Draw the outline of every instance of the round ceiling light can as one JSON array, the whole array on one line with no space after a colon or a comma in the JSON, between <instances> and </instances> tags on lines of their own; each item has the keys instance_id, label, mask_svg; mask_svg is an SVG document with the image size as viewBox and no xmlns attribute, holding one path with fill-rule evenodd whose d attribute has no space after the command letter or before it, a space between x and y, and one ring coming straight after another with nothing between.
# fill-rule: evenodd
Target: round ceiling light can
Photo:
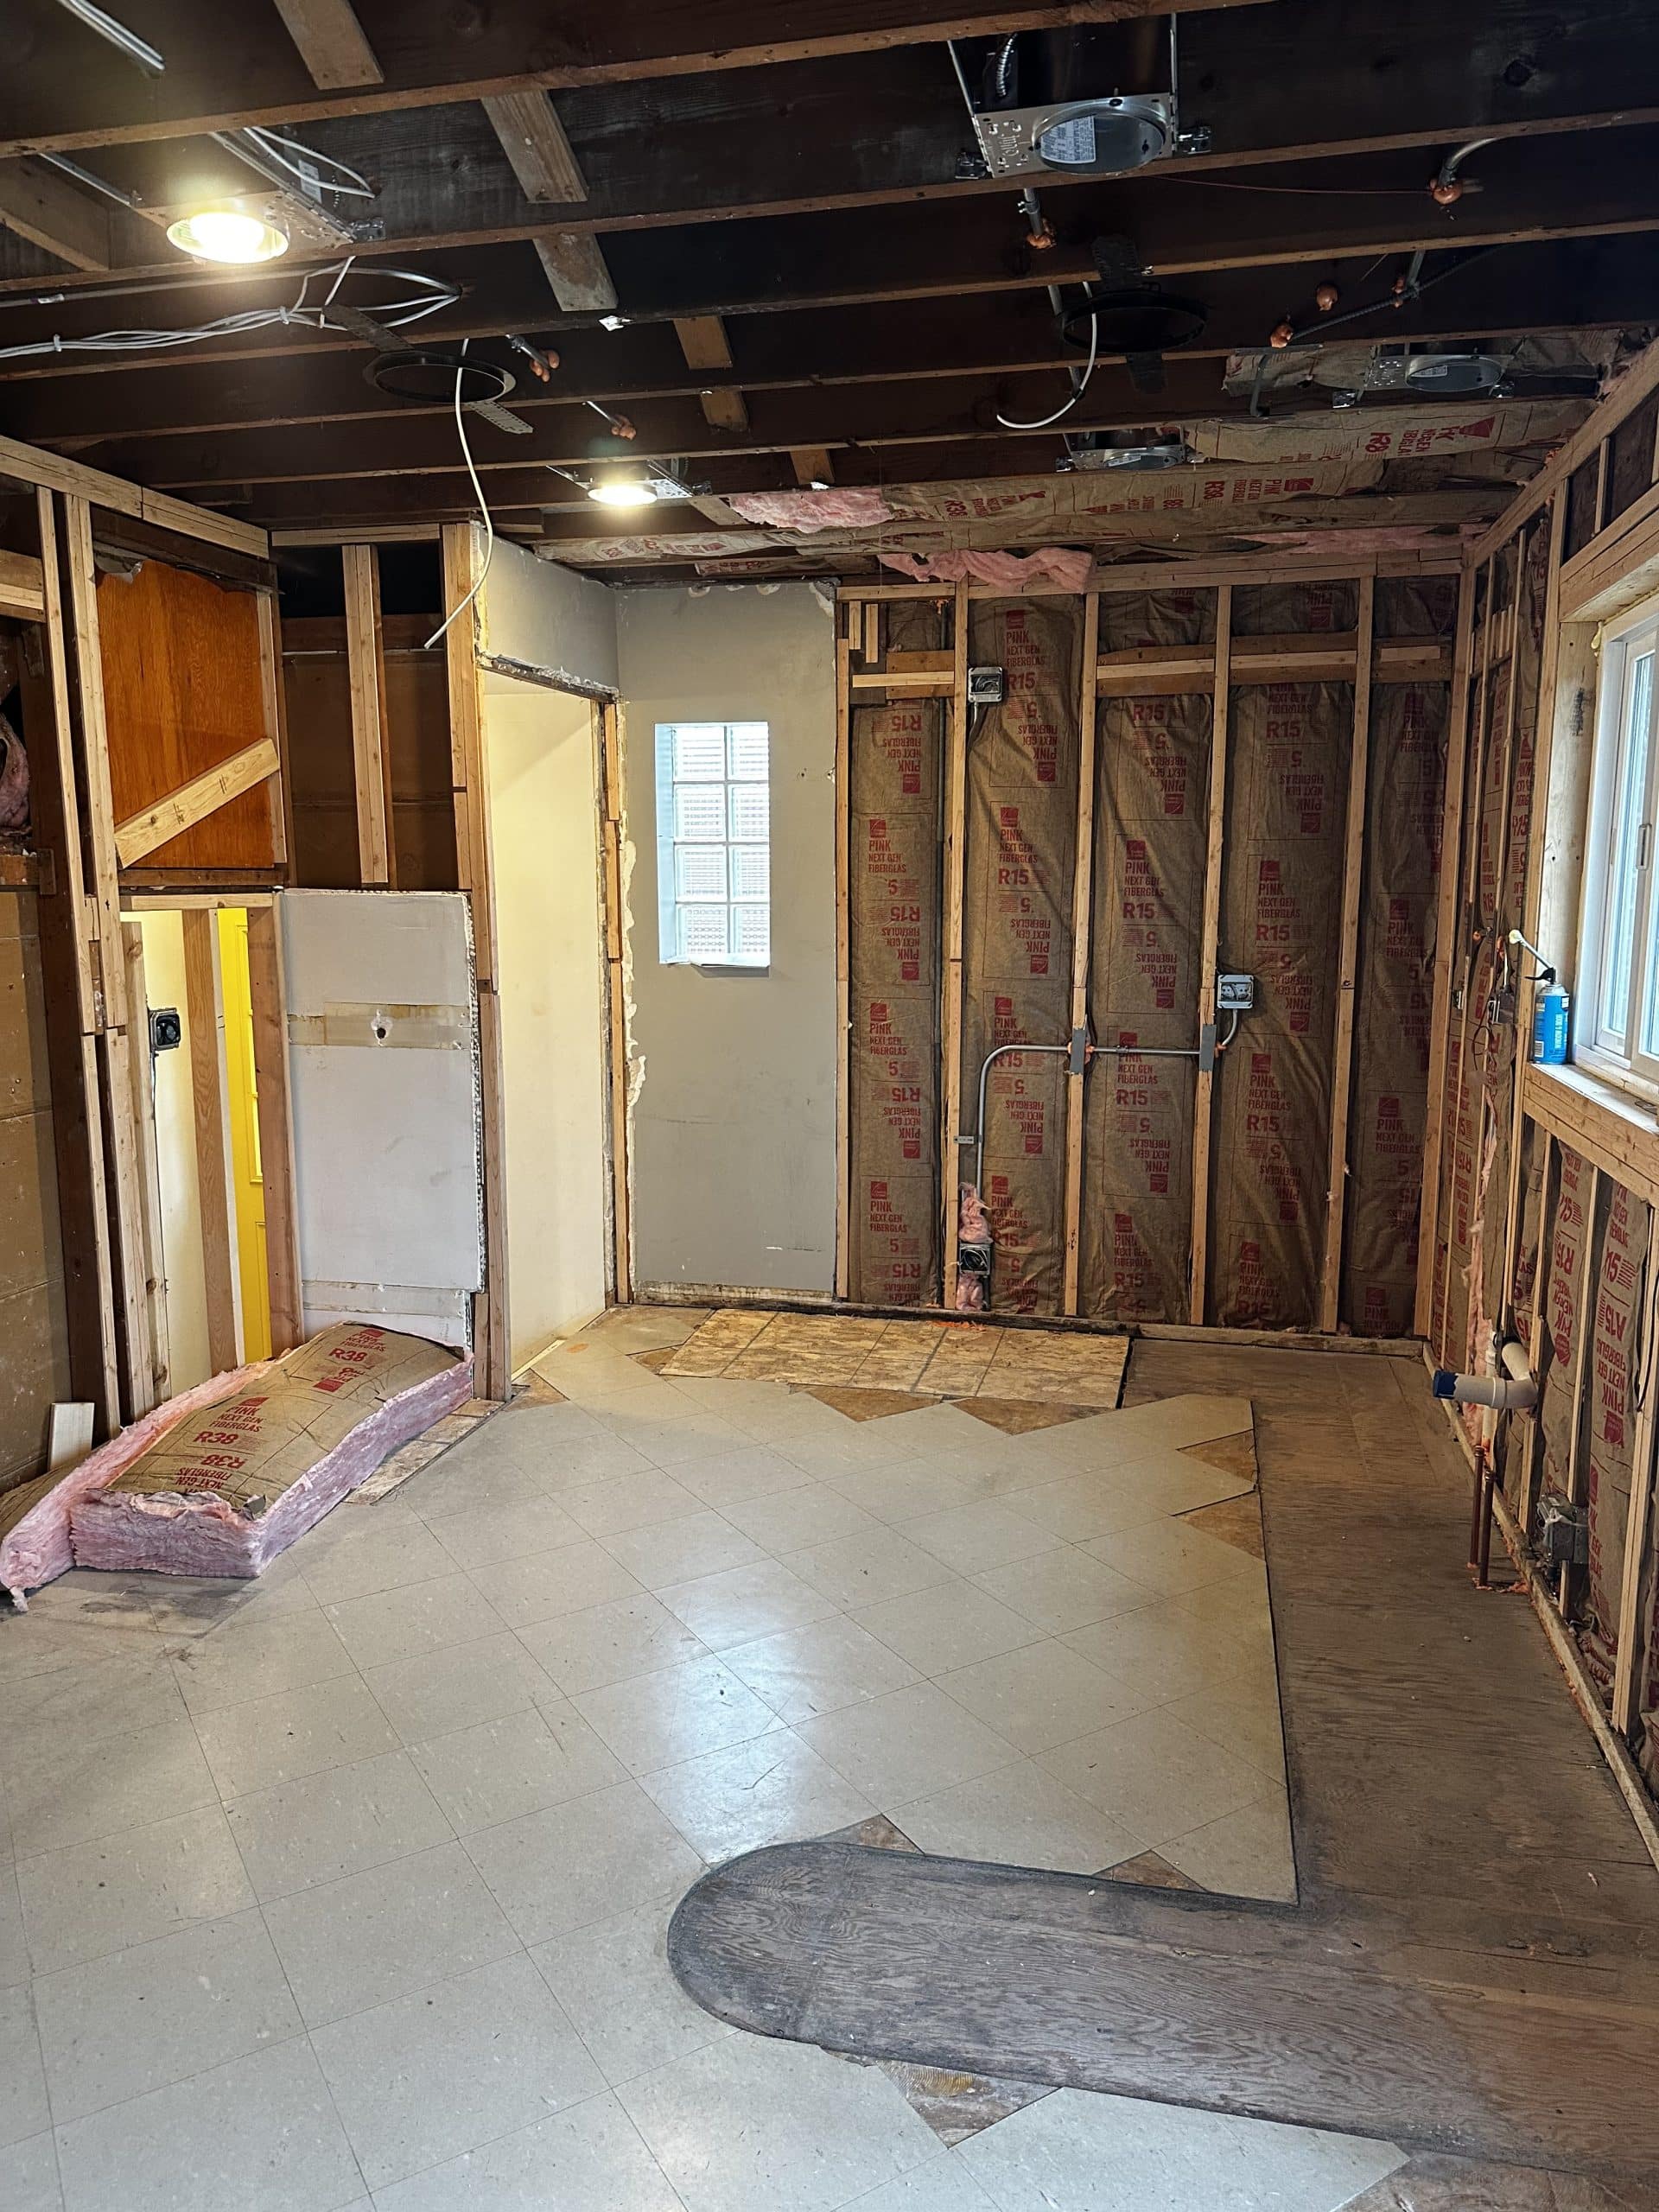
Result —
<instances>
[{"instance_id":1,"label":"round ceiling light can","mask_svg":"<svg viewBox=\"0 0 1659 2212\"><path fill-rule=\"evenodd\" d=\"M194 258L228 264L253 264L277 258L289 249L289 235L263 215L232 200L196 207L168 226L166 235L172 245Z\"/></svg>"}]
</instances>

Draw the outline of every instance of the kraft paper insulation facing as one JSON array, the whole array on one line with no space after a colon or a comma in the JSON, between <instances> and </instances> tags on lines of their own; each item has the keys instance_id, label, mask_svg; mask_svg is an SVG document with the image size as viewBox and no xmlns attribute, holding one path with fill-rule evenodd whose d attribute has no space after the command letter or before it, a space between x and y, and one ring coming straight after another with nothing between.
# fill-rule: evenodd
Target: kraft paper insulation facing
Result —
<instances>
[{"instance_id":1,"label":"kraft paper insulation facing","mask_svg":"<svg viewBox=\"0 0 1659 2212\"><path fill-rule=\"evenodd\" d=\"M851 1167L850 1281L854 1298L882 1305L937 1303L940 1296L941 1234L939 1148L940 860L944 738L949 701L899 696L853 709L850 718L849 971ZM932 607L899 603L887 609L887 649L923 649L944 643L944 617Z\"/></svg>"},{"instance_id":2,"label":"kraft paper insulation facing","mask_svg":"<svg viewBox=\"0 0 1659 2212\"><path fill-rule=\"evenodd\" d=\"M1585 1409L1586 1429L1584 1449L1589 1522L1589 1556L1583 1620L1578 1624L1580 1645L1592 1674L1609 1693L1615 1663L1633 1465L1633 1437L1637 1390L1641 1301L1647 1280L1652 1210L1619 1185L1604 1183L1603 1200Z\"/></svg>"},{"instance_id":3,"label":"kraft paper insulation facing","mask_svg":"<svg viewBox=\"0 0 1659 2212\"><path fill-rule=\"evenodd\" d=\"M964 1126L972 1128L982 1062L994 1047L1027 1041L1064 1046L1069 1034L1080 709L1082 604L1074 599L973 601L970 614L970 660L1006 671L1006 698L970 725L966 769L962 1094ZM1064 1055L1011 1053L993 1064L988 1085L982 1192L995 1243L990 1304L993 1311L1053 1314L1062 1303L1065 1069ZM964 1147L963 1180L973 1175Z\"/></svg>"},{"instance_id":4,"label":"kraft paper insulation facing","mask_svg":"<svg viewBox=\"0 0 1659 2212\"><path fill-rule=\"evenodd\" d=\"M1080 1304L1088 1315L1125 1320L1179 1319L1187 1309L1192 1235L1192 1160L1197 1059L1123 1054L1122 1046L1188 1052L1197 1042L1202 927L1202 886L1205 866L1212 703L1208 696L1192 695L1147 699L1103 699L1098 711L1089 1000L1090 1031L1103 1051L1091 1065L1085 1085L1084 1199L1080 1244Z\"/></svg>"},{"instance_id":5,"label":"kraft paper insulation facing","mask_svg":"<svg viewBox=\"0 0 1659 2212\"><path fill-rule=\"evenodd\" d=\"M1493 566L1491 592L1476 602L1477 628L1514 610L1513 647L1471 672L1464 817L1465 842L1473 836L1473 912L1461 914L1452 973L1465 1007L1451 1014L1453 1033L1448 1060L1433 1343L1441 1360L1460 1369L1477 1357L1502 1306L1514 1091L1519 1068L1515 1021L1489 1018L1495 993L1514 985L1516 971L1506 933L1522 921L1533 802L1550 523L1548 511L1500 554Z\"/></svg>"},{"instance_id":6,"label":"kraft paper insulation facing","mask_svg":"<svg viewBox=\"0 0 1659 2212\"><path fill-rule=\"evenodd\" d=\"M1421 1219L1443 797L1450 690L1443 682L1373 685L1370 723L1365 833L1339 1319L1358 1334L1408 1335L1413 1325ZM1378 580L1373 618L1376 638L1450 637L1456 619L1456 578Z\"/></svg>"},{"instance_id":7,"label":"kraft paper insulation facing","mask_svg":"<svg viewBox=\"0 0 1659 2212\"><path fill-rule=\"evenodd\" d=\"M1340 907L1353 701L1351 684L1306 682L1235 688L1230 704L1230 787L1224 855L1220 964L1254 974L1257 1001L1217 1070L1214 1097L1214 1170L1208 1318L1216 1325L1305 1326L1317 1313L1325 1238L1337 978L1332 931ZM1303 595L1274 590L1274 601Z\"/></svg>"},{"instance_id":8,"label":"kraft paper insulation facing","mask_svg":"<svg viewBox=\"0 0 1659 2212\"><path fill-rule=\"evenodd\" d=\"M1573 1387L1580 1328L1589 1318L1586 1287L1590 1281L1594 1227L1588 1211L1592 1170L1575 1149L1563 1144L1557 1146L1557 1192L1544 1250L1546 1273L1541 1313L1539 1427L1542 1447L1541 1491L1567 1494L1574 1437L1582 1414Z\"/></svg>"}]
</instances>

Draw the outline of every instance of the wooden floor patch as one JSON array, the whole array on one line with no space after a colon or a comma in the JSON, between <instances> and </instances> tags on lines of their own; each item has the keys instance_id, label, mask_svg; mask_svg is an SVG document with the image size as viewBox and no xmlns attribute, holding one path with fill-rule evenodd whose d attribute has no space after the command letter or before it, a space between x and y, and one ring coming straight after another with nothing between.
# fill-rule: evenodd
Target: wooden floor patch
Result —
<instances>
[{"instance_id":1,"label":"wooden floor patch","mask_svg":"<svg viewBox=\"0 0 1659 2212\"><path fill-rule=\"evenodd\" d=\"M1365 2202L1381 2212L1593 2212L1649 2205L1659 2151L1659 1876L1581 1725L1530 1610L1470 1588L1465 1471L1419 1373L1398 1362L1142 1342L1135 1351L1135 1403L1196 1391L1252 1399L1295 1836L1298 1902L1280 1906L1166 1886L1157 1853L1088 1878L868 1847L865 1834L771 1847L710 1872L682 1901L671 1928L670 1958L685 1988L712 2013L744 2028L861 2056L1006 2082L1074 2087L1392 2139L1414 2160Z\"/></svg>"},{"instance_id":2,"label":"wooden floor patch","mask_svg":"<svg viewBox=\"0 0 1659 2212\"><path fill-rule=\"evenodd\" d=\"M912 1398L982 1398L999 1408L1112 1409L1118 1405L1129 1347L1127 1337L1104 1333L1001 1328L992 1324L891 1320L835 1314L770 1313L747 1308L718 1310L665 1359L658 1371L669 1376L776 1381L828 1392L838 1389L906 1394Z\"/></svg>"}]
</instances>

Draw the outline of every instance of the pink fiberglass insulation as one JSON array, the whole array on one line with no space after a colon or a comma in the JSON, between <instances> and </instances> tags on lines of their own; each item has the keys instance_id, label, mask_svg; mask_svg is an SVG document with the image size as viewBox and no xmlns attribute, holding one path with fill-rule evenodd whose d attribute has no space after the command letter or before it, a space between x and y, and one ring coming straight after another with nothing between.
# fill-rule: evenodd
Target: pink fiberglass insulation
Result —
<instances>
[{"instance_id":1,"label":"pink fiberglass insulation","mask_svg":"<svg viewBox=\"0 0 1659 2212\"><path fill-rule=\"evenodd\" d=\"M153 1475L137 1460L124 1472L119 1485L82 1494L70 1512L74 1564L99 1569L251 1578L339 1503L386 1457L471 1397L472 1362L423 1341L361 1325L329 1331L301 1348L196 1428L185 1456L156 1454ZM334 1363L366 1362L363 1372Z\"/></svg>"},{"instance_id":2,"label":"pink fiberglass insulation","mask_svg":"<svg viewBox=\"0 0 1659 2212\"><path fill-rule=\"evenodd\" d=\"M821 490L734 494L727 503L747 520L758 524L808 533L830 528L869 527L893 519L893 510L882 493L872 489L830 487Z\"/></svg>"},{"instance_id":3,"label":"pink fiberglass insulation","mask_svg":"<svg viewBox=\"0 0 1659 2212\"><path fill-rule=\"evenodd\" d=\"M15 1602L69 1570L72 1565L71 1514L76 1504L120 1478L140 1456L188 1415L223 1401L267 1374L276 1363L261 1360L219 1375L170 1399L106 1442L54 1483L41 1478L37 1498L0 1541L0 1588L10 1593Z\"/></svg>"},{"instance_id":4,"label":"pink fiberglass insulation","mask_svg":"<svg viewBox=\"0 0 1659 2212\"><path fill-rule=\"evenodd\" d=\"M910 580L918 582L959 582L971 579L1005 590L1016 590L1042 580L1066 593L1085 590L1094 565L1090 552L1047 546L1027 555L973 549L923 556L877 550L877 560Z\"/></svg>"}]
</instances>

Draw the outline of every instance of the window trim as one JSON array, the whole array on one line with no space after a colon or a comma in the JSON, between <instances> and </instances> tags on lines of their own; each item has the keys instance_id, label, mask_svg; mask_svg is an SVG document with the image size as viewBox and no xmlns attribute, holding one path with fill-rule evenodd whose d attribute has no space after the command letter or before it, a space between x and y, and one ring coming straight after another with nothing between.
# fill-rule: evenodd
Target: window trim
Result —
<instances>
[{"instance_id":1,"label":"window trim","mask_svg":"<svg viewBox=\"0 0 1659 2212\"><path fill-rule=\"evenodd\" d=\"M1643 1028L1659 1020L1659 977L1651 971L1651 950L1659 921L1659 598L1649 598L1600 635L1594 725L1571 1058L1602 1080L1649 1102L1659 1097L1659 1052L1643 1049ZM1649 680L1643 787L1637 833L1643 838L1630 958L1630 986L1624 1036L1604 1030L1601 1016L1606 979L1604 964L1610 931L1618 805L1628 754L1630 694L1636 663L1649 652L1654 655Z\"/></svg>"},{"instance_id":2,"label":"window trim","mask_svg":"<svg viewBox=\"0 0 1659 2212\"><path fill-rule=\"evenodd\" d=\"M763 975L770 971L772 912L771 883L771 724L766 720L746 715L720 720L706 715L655 722L653 730L658 924L658 964L715 974ZM718 958L700 959L680 950L682 910L702 904L723 906L728 914L736 906L759 907L766 918L766 952L761 957L747 956L733 949L728 931L727 952ZM677 835L676 792L699 784L712 789L716 783L722 792L721 838L691 839ZM677 855L681 846L691 844L721 852L727 877L725 896L703 899L681 894ZM720 779L676 777L675 742L681 730L720 730L724 753L723 772ZM763 895L734 896L732 887L732 856L735 849L759 845L766 857L766 888ZM733 836L732 795L734 790L758 788L765 793L766 823L764 839ZM764 777L734 775L732 746L735 731L760 732L766 758Z\"/></svg>"}]
</instances>

